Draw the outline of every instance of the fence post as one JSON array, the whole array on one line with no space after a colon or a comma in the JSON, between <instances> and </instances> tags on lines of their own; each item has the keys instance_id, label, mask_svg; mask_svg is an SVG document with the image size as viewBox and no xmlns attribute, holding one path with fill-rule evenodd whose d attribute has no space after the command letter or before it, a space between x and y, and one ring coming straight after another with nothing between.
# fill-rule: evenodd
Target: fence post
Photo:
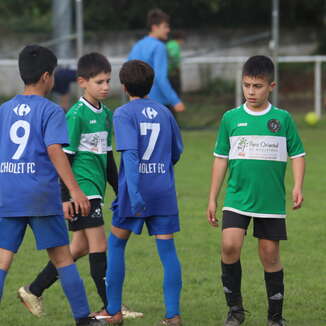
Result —
<instances>
[{"instance_id":1,"label":"fence post","mask_svg":"<svg viewBox=\"0 0 326 326\"><path fill-rule=\"evenodd\" d=\"M317 117L321 117L322 111L322 88L321 86L322 82L321 65L321 61L319 57L317 56L315 60L315 72L314 76L315 96L315 113L319 116Z\"/></svg>"},{"instance_id":2,"label":"fence post","mask_svg":"<svg viewBox=\"0 0 326 326\"><path fill-rule=\"evenodd\" d=\"M235 106L238 107L241 105L242 101L242 66L241 62L238 62L236 66L236 70L235 83L236 83L235 88Z\"/></svg>"}]
</instances>

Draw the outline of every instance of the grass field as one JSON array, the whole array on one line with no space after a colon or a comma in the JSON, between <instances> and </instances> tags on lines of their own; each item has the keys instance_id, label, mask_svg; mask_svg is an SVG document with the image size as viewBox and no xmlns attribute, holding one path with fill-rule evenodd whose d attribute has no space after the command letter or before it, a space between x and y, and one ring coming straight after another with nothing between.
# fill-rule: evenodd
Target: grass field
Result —
<instances>
[{"instance_id":1,"label":"grass field","mask_svg":"<svg viewBox=\"0 0 326 326\"><path fill-rule=\"evenodd\" d=\"M224 296L220 282L219 245L220 229L214 229L208 225L205 215L210 178L210 171L212 160L212 152L215 140L215 131L184 131L185 152L176 169L176 177L181 216L182 230L175 238L183 268L183 289L181 306L185 326L215 326L222 325L227 311L224 301ZM302 116L296 116L307 154L307 170L305 184L305 201L302 210L294 212L290 209L291 203L288 199L288 230L289 240L282 243L282 258L285 269L286 288L285 311L284 315L290 325L303 326L326 326L326 281L326 236L325 217L326 207L325 192L326 170L325 157L326 121L322 121L316 128L306 127L302 121ZM20 285L28 284L40 269L47 262L46 253L35 251L32 233L28 231L25 240L8 276L1 308L0 326L59 326L74 325L69 309L59 284L55 285L45 293L44 300L47 316L41 319L34 318L19 302L16 297L16 291ZM154 241L145 233L141 236L133 236L127 247L127 268L124 297L124 302L136 310L146 313L144 319L128 321L124 325L147 326L154 325L164 314L161 286L162 280L161 266L155 248ZM244 325L252 325L261 326L266 324L266 299L263 271L257 256L257 242L249 230L242 255L243 273L243 292L245 307L250 312ZM88 259L84 258L78 264L86 284L92 310L100 309L100 302L96 295L88 270ZM108 230L110 222L110 214L107 203L113 198L109 190L105 210ZM289 168L286 181L289 195L291 191L292 177Z\"/></svg>"}]
</instances>

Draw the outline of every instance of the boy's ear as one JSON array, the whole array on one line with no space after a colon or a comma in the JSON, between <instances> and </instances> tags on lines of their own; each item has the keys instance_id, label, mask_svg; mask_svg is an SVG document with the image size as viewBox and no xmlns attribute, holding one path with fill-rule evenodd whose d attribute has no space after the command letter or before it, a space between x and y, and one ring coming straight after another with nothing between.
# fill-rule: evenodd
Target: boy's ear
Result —
<instances>
[{"instance_id":1,"label":"boy's ear","mask_svg":"<svg viewBox=\"0 0 326 326\"><path fill-rule=\"evenodd\" d=\"M40 80L40 81L44 82L43 83L47 81L51 76L49 72L45 72L41 75Z\"/></svg>"},{"instance_id":2,"label":"boy's ear","mask_svg":"<svg viewBox=\"0 0 326 326\"><path fill-rule=\"evenodd\" d=\"M275 87L276 85L276 82L274 81L270 83L270 87L272 91Z\"/></svg>"},{"instance_id":3,"label":"boy's ear","mask_svg":"<svg viewBox=\"0 0 326 326\"><path fill-rule=\"evenodd\" d=\"M77 76L77 82L80 88L84 88L86 87L87 79L84 78L79 76L78 78Z\"/></svg>"}]
</instances>

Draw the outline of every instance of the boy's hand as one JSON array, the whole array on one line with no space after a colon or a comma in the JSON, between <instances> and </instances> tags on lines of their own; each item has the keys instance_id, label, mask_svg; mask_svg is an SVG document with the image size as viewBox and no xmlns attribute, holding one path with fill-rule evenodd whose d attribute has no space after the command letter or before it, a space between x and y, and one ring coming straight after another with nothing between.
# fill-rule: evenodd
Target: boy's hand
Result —
<instances>
[{"instance_id":1,"label":"boy's hand","mask_svg":"<svg viewBox=\"0 0 326 326\"><path fill-rule=\"evenodd\" d=\"M74 203L75 213L78 214L80 213L83 216L88 216L90 209L90 203L88 199L85 195L80 189L81 188L76 188L75 190L71 191L70 195L71 195L72 200Z\"/></svg>"},{"instance_id":2,"label":"boy's hand","mask_svg":"<svg viewBox=\"0 0 326 326\"><path fill-rule=\"evenodd\" d=\"M75 214L74 209L72 202L68 201L67 202L63 202L63 206L64 218L71 221L73 218Z\"/></svg>"},{"instance_id":3,"label":"boy's hand","mask_svg":"<svg viewBox=\"0 0 326 326\"><path fill-rule=\"evenodd\" d=\"M135 197L137 198L133 198L132 204L131 206L131 210L134 215L138 217L142 215L142 213L146 210L146 206L144 201L142 197L138 192Z\"/></svg>"},{"instance_id":4,"label":"boy's hand","mask_svg":"<svg viewBox=\"0 0 326 326\"><path fill-rule=\"evenodd\" d=\"M181 112L185 111L185 105L181 102L177 103L175 106L174 104L174 108L175 112Z\"/></svg>"},{"instance_id":5,"label":"boy's hand","mask_svg":"<svg viewBox=\"0 0 326 326\"><path fill-rule=\"evenodd\" d=\"M208 206L207 212L207 216L209 224L214 227L218 227L218 219L216 217L216 212L217 206L215 202L210 202Z\"/></svg>"},{"instance_id":6,"label":"boy's hand","mask_svg":"<svg viewBox=\"0 0 326 326\"><path fill-rule=\"evenodd\" d=\"M292 193L293 203L293 210L301 208L301 206L304 200L302 192L300 188L294 188Z\"/></svg>"}]
</instances>

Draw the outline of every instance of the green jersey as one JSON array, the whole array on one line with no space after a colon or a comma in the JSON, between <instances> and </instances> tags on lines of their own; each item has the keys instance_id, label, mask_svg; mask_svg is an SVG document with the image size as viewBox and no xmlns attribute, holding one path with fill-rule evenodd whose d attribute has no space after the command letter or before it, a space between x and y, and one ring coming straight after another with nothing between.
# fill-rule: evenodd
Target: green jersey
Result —
<instances>
[{"instance_id":1,"label":"green jersey","mask_svg":"<svg viewBox=\"0 0 326 326\"><path fill-rule=\"evenodd\" d=\"M107 152L112 150L111 142L113 126L112 121L112 112L106 107L102 103L100 109L96 108L83 98L80 98L78 102L70 109L66 115L69 135L70 145L63 150L69 154L75 154L74 160L72 166L74 175L80 187L89 199L100 198L104 198L107 179Z\"/></svg>"},{"instance_id":2,"label":"green jersey","mask_svg":"<svg viewBox=\"0 0 326 326\"><path fill-rule=\"evenodd\" d=\"M284 179L288 157L295 158L305 155L303 146L291 116L287 111L281 110L270 105L267 109L261 112L250 111L245 104L239 107L226 112L222 119L214 153L216 157L228 158L229 175L226 196L223 209L252 217L275 218L285 218L285 192Z\"/></svg>"},{"instance_id":3,"label":"green jersey","mask_svg":"<svg viewBox=\"0 0 326 326\"><path fill-rule=\"evenodd\" d=\"M180 68L181 60L181 52L179 43L175 40L171 40L166 43L166 44L168 55L169 60L169 64L168 69L169 73L173 73L175 70Z\"/></svg>"}]
</instances>

